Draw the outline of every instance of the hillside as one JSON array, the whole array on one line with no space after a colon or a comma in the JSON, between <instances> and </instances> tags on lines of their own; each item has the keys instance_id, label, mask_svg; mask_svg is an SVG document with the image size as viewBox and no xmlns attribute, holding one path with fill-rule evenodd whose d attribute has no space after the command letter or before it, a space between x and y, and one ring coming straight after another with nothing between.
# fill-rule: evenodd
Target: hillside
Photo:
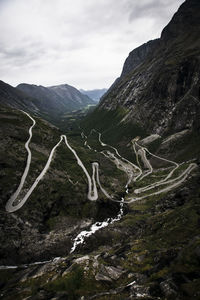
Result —
<instances>
[{"instance_id":1,"label":"hillside","mask_svg":"<svg viewBox=\"0 0 200 300\"><path fill-rule=\"evenodd\" d=\"M64 111L70 111L80 109L90 104L95 104L90 98L85 95L81 94L77 89L71 86L66 84L49 87L40 86L27 84L20 84L16 88L24 92L31 97L35 98L41 101L41 103L43 111L47 110L56 111L56 113L61 113Z\"/></svg>"},{"instance_id":2,"label":"hillside","mask_svg":"<svg viewBox=\"0 0 200 300\"><path fill-rule=\"evenodd\" d=\"M149 299L198 299L199 267L199 170L195 162L183 162L179 164L153 155L154 160L146 159L151 153L144 150L142 144L149 148L148 139L141 141L133 138L130 152L132 162L121 156L117 149L104 143L100 134L94 131L87 137L84 133L67 135L69 145L67 147L59 130L40 119L12 109L1 107L1 183L0 197L1 231L0 235L1 245L0 249L1 259L0 271L1 279L1 295L6 299L23 299L27 297L31 299L66 298L77 299L84 295L87 299L116 299L116 294L125 299L133 298L140 299L140 295ZM32 135L29 147L32 154L29 172L18 198L12 198L17 188L26 166L27 152L24 146L30 136L30 127ZM39 179L55 146L57 147L47 172ZM35 188L21 208L20 204L35 184ZM89 195L90 188L88 176L92 179L92 191ZM139 162L138 167L133 163L135 159ZM89 175L83 170L85 166ZM94 192L97 185L97 196Z\"/></svg>"},{"instance_id":3,"label":"hillside","mask_svg":"<svg viewBox=\"0 0 200 300\"><path fill-rule=\"evenodd\" d=\"M0 80L0 104L7 105L14 108L21 109L34 114L43 118L59 127L62 127L62 118L66 119L65 118L65 114L69 113L75 110L81 110L86 108L90 105L95 105L95 102L89 98L85 95L81 94L78 90L73 87L66 84L45 88L47 87L25 84L20 84L16 89L8 84L7 84Z\"/></svg>"},{"instance_id":4,"label":"hillside","mask_svg":"<svg viewBox=\"0 0 200 300\"><path fill-rule=\"evenodd\" d=\"M13 107L19 109L24 109L32 112L36 114L39 113L39 100L31 98L27 95L21 91L9 85L2 81L0 81L0 104L1 104Z\"/></svg>"},{"instance_id":5,"label":"hillside","mask_svg":"<svg viewBox=\"0 0 200 300\"><path fill-rule=\"evenodd\" d=\"M67 249L69 251L71 244L70 238L72 233L75 234L80 226L82 228L86 227L94 220L100 220L110 214L114 214L119 205L114 203L107 203L106 209L102 207L101 201L107 201L105 197L100 194L100 202L91 202L87 200L87 177L85 178L84 173L80 173L80 169L73 154L66 146L63 141L58 148L49 169L44 178L35 189L21 209L12 214L8 214L5 210L6 203L16 189L22 175L27 155L24 145L28 138L28 133L32 122L26 113L5 107L1 106L1 128L0 132L1 140L1 188L0 192L1 204L1 220L2 230L0 235L1 239L1 264L6 263L11 263L28 262L34 260L39 260L44 257L49 258L66 253ZM31 140L30 147L32 155L31 160L30 169L23 188L20 194L19 198L24 196L42 171L53 147L59 142L62 133L55 127L39 118L34 118L36 123L32 129L33 133ZM104 160L98 153L89 153L81 140L81 136L68 136L69 144L78 151L80 157L88 169L90 175L92 170L91 160L100 162ZM105 163L108 167L108 171L119 176L116 182L124 175L115 169L109 161ZM48 242L48 233L51 233L52 242ZM43 240L44 245L39 246L39 240ZM69 223L71 229L64 226ZM16 229L9 231L10 226ZM66 231L66 237L62 236ZM31 234L31 240L27 237ZM23 241L22 239L21 232L23 232ZM15 239L16 243L12 243Z\"/></svg>"},{"instance_id":6,"label":"hillside","mask_svg":"<svg viewBox=\"0 0 200 300\"><path fill-rule=\"evenodd\" d=\"M153 134L158 134L164 138L166 135L177 133L187 133L187 136L182 135L184 139L190 139L192 144L197 141L195 136L198 136L200 127L200 107L199 94L200 62L199 58L200 52L200 26L199 22L200 12L200 3L196 0L187 0L180 8L171 21L164 29L159 39L147 43L132 51L126 60L121 75L103 98L95 112L89 116L84 125L89 130L93 125L95 119L95 127L103 132L103 136L111 142L115 143L120 142L122 137L127 140L132 134L132 130L136 130L138 135Z\"/></svg>"}]
</instances>

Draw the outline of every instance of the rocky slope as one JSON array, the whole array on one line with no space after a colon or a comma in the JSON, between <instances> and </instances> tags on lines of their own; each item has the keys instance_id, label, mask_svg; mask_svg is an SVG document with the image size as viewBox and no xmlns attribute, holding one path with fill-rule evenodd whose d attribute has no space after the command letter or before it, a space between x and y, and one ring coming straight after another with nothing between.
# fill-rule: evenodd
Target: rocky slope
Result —
<instances>
[{"instance_id":1,"label":"rocky slope","mask_svg":"<svg viewBox=\"0 0 200 300\"><path fill-rule=\"evenodd\" d=\"M185 130L199 131L200 126L199 122L200 110L199 91L200 79L200 26L199 22L200 14L200 2L197 0L187 0L180 8L169 23L164 29L159 39L147 43L132 51L126 60L121 75L103 98L96 111L96 115L92 113L85 126L90 127L90 122L95 119L98 127L98 120L103 117L104 119L109 118L109 115L117 115L118 119L117 123L121 122L119 126L129 127L134 125L142 129L149 134L159 134L163 136L173 133ZM104 126L101 121L101 129L107 132L113 128L113 118L112 121ZM125 129L124 133L127 134Z\"/></svg>"}]
</instances>

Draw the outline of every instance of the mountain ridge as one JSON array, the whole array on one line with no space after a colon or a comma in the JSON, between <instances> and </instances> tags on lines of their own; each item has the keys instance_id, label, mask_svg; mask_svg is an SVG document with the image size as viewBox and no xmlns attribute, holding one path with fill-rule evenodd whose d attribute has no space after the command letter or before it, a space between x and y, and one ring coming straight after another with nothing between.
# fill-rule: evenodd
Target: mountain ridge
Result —
<instances>
[{"instance_id":1,"label":"mountain ridge","mask_svg":"<svg viewBox=\"0 0 200 300\"><path fill-rule=\"evenodd\" d=\"M15 88L8 84L0 80L0 104L5 105L19 109L32 113L39 117L43 118L57 126L61 126L62 122L61 118L65 113L69 113L76 110L80 110L85 108L90 105L95 105L94 101L85 95L81 94L77 89L67 84L49 87L40 86L28 84L20 84Z\"/></svg>"},{"instance_id":2,"label":"mountain ridge","mask_svg":"<svg viewBox=\"0 0 200 300\"><path fill-rule=\"evenodd\" d=\"M67 84L63 84L54 86L45 87L41 85L37 86L37 85L26 84L24 83L18 85L17 88L18 89L25 92L30 96L40 100L41 99L42 99L49 102L47 103L52 106L52 109L55 109L55 103L56 105L56 109L59 113L64 111L62 109L69 110L79 109L89 104L94 104L93 100L92 100L88 97L86 95L82 95L76 88L72 86Z\"/></svg>"}]
</instances>

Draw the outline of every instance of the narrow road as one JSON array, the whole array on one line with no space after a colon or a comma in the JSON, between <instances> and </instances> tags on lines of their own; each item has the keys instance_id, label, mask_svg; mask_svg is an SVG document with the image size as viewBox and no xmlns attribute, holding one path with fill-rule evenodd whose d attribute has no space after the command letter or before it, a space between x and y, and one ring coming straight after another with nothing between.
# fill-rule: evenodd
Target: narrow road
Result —
<instances>
[{"instance_id":1,"label":"narrow road","mask_svg":"<svg viewBox=\"0 0 200 300\"><path fill-rule=\"evenodd\" d=\"M101 139L101 133L99 133L94 129L92 130L99 134L99 142L103 147L107 146L113 149L119 157L128 163L140 172L138 174L133 180L135 181L139 181L153 172L153 168L150 163L146 156L146 152L152 156L156 158L167 162L176 166L169 172L165 178L149 185L134 190L134 193L137 194L153 189L162 185L170 184L165 188L143 196L139 197L130 197L128 201L124 201L124 203L129 203L147 198L148 197L170 191L171 190L180 185L185 181L188 176L197 166L195 163L190 164L187 169L183 171L180 175L170 180L175 171L179 168L180 164L170 160L163 158L152 153L146 148L139 145L137 142L139 138L132 139L133 148L136 156L136 160L139 166L137 166L131 162L121 156L116 148L107 144L103 143ZM146 173L141 176L143 172L139 163L138 155L140 155L144 165L150 170ZM117 164L118 168L121 164L118 159ZM117 159L112 152L112 158ZM121 202L120 201L113 199L110 200L117 202ZM140 149L137 152L135 145ZM128 184L130 183L129 181L125 188L128 188ZM111 157L111 154L108 155ZM104 154L106 157L105 153Z\"/></svg>"},{"instance_id":2,"label":"narrow road","mask_svg":"<svg viewBox=\"0 0 200 300\"><path fill-rule=\"evenodd\" d=\"M135 142L138 147L144 151L148 152L150 155L160 160L162 160L171 164L175 165L175 166L172 170L165 178L161 180L141 188L134 191L136 193L140 193L151 189L160 185L162 185L162 183L167 182L168 179L171 178L174 173L176 169L178 169L180 165L177 163L173 161L163 158L152 153L146 148L141 147L138 143ZM152 169L151 174L153 170L154 169Z\"/></svg>"},{"instance_id":3,"label":"narrow road","mask_svg":"<svg viewBox=\"0 0 200 300\"><path fill-rule=\"evenodd\" d=\"M54 155L55 151L59 146L63 140L68 148L72 152L76 159L78 164L82 169L86 176L88 183L88 194L87 196L90 201L96 201L98 198L98 193L96 184L95 175L96 173L97 182L101 190L107 198L112 198L108 194L102 187L100 183L99 176L99 167L98 163L94 162L92 164L92 179L87 170L74 149L69 145L66 135L61 135L59 141L52 149L49 156L44 168L34 182L31 187L26 194L22 199L17 199L20 195L30 168L31 160L32 155L29 146L32 136L32 130L36 123L36 122L27 112L21 111L25 114L31 119L33 123L29 129L29 138L26 143L25 147L28 153L27 161L25 169L20 182L19 186L15 192L6 203L6 211L10 213L19 210L26 202L40 181L44 176L49 168ZM83 133L82 132L82 137L85 137Z\"/></svg>"},{"instance_id":4,"label":"narrow road","mask_svg":"<svg viewBox=\"0 0 200 300\"><path fill-rule=\"evenodd\" d=\"M13 206L12 206L14 202L20 193L24 185L24 183L28 174L30 166L32 155L29 146L29 144L32 138L32 130L36 123L34 119L27 113L21 110L20 111L25 114L31 119L33 123L31 127L29 129L29 137L26 143L25 142L25 147L28 153L28 155L25 169L23 175L22 175L20 183L17 189L12 196L11 196L6 205L6 211L10 212L14 211L12 210Z\"/></svg>"},{"instance_id":5,"label":"narrow road","mask_svg":"<svg viewBox=\"0 0 200 300\"><path fill-rule=\"evenodd\" d=\"M100 153L110 160L110 161L116 165L116 167L127 174L128 180L126 186L127 187L133 179L135 174L135 168L131 165L119 158L117 158L115 154L109 151L102 151Z\"/></svg>"},{"instance_id":6,"label":"narrow road","mask_svg":"<svg viewBox=\"0 0 200 300\"><path fill-rule=\"evenodd\" d=\"M8 212L12 212L16 211L22 207L28 199L36 187L47 171L49 167L54 153L56 149L60 144L62 140L62 136L60 139L60 140L52 149L46 164L44 168L31 187L26 194L23 199L20 199L19 204L18 202L15 206L14 203L18 195L15 194L12 196L11 197L6 204L6 211ZM22 186L21 189L23 186L22 184ZM29 164L30 166L30 163ZM24 182L23 183L24 185Z\"/></svg>"},{"instance_id":7,"label":"narrow road","mask_svg":"<svg viewBox=\"0 0 200 300\"><path fill-rule=\"evenodd\" d=\"M95 162L92 164L93 168L93 175L96 169L96 179L98 184L100 188L100 189L105 196L110 199L112 198L107 192L101 185L99 177L99 164L96 162Z\"/></svg>"},{"instance_id":8,"label":"narrow road","mask_svg":"<svg viewBox=\"0 0 200 300\"><path fill-rule=\"evenodd\" d=\"M77 164L81 167L87 178L88 182L88 199L92 201L94 201L98 199L98 194L96 184L94 173L94 168L93 166L93 171L92 180L87 170L82 162L78 156L76 152L69 144L65 135L62 135L63 140L64 138L65 143L67 146L71 151L74 155L77 161Z\"/></svg>"},{"instance_id":9,"label":"narrow road","mask_svg":"<svg viewBox=\"0 0 200 300\"><path fill-rule=\"evenodd\" d=\"M197 166L195 163L191 163L188 168L178 177L179 180L173 184L163 189L150 194L145 195L140 197L130 197L130 201L125 201L125 203L131 203L140 200L145 199L151 196L157 195L162 193L167 192L179 186L185 181L188 176ZM178 178L175 178L176 179L171 181L173 182L174 181Z\"/></svg>"},{"instance_id":10,"label":"narrow road","mask_svg":"<svg viewBox=\"0 0 200 300\"><path fill-rule=\"evenodd\" d=\"M153 169L149 161L146 156L146 152L144 148L142 148L138 150L138 155L140 155L141 159L143 162L144 166L148 169L149 169L149 171L143 174L139 179L140 180L141 180L145 177L149 175L153 172Z\"/></svg>"}]
</instances>

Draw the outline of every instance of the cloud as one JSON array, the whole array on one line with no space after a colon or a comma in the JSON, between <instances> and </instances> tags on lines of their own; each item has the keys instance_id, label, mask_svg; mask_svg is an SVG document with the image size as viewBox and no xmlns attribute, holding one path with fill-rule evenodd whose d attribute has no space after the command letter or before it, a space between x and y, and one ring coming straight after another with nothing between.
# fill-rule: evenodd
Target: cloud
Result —
<instances>
[{"instance_id":1,"label":"cloud","mask_svg":"<svg viewBox=\"0 0 200 300\"><path fill-rule=\"evenodd\" d=\"M108 87L120 73L125 59L131 50L150 39L159 37L162 29L168 22L183 0L145 0L141 1L131 0L51 0L0 0L0 61L1 65L0 78L14 85L23 82L47 85L52 85L62 83L67 83L86 89Z\"/></svg>"}]
</instances>

